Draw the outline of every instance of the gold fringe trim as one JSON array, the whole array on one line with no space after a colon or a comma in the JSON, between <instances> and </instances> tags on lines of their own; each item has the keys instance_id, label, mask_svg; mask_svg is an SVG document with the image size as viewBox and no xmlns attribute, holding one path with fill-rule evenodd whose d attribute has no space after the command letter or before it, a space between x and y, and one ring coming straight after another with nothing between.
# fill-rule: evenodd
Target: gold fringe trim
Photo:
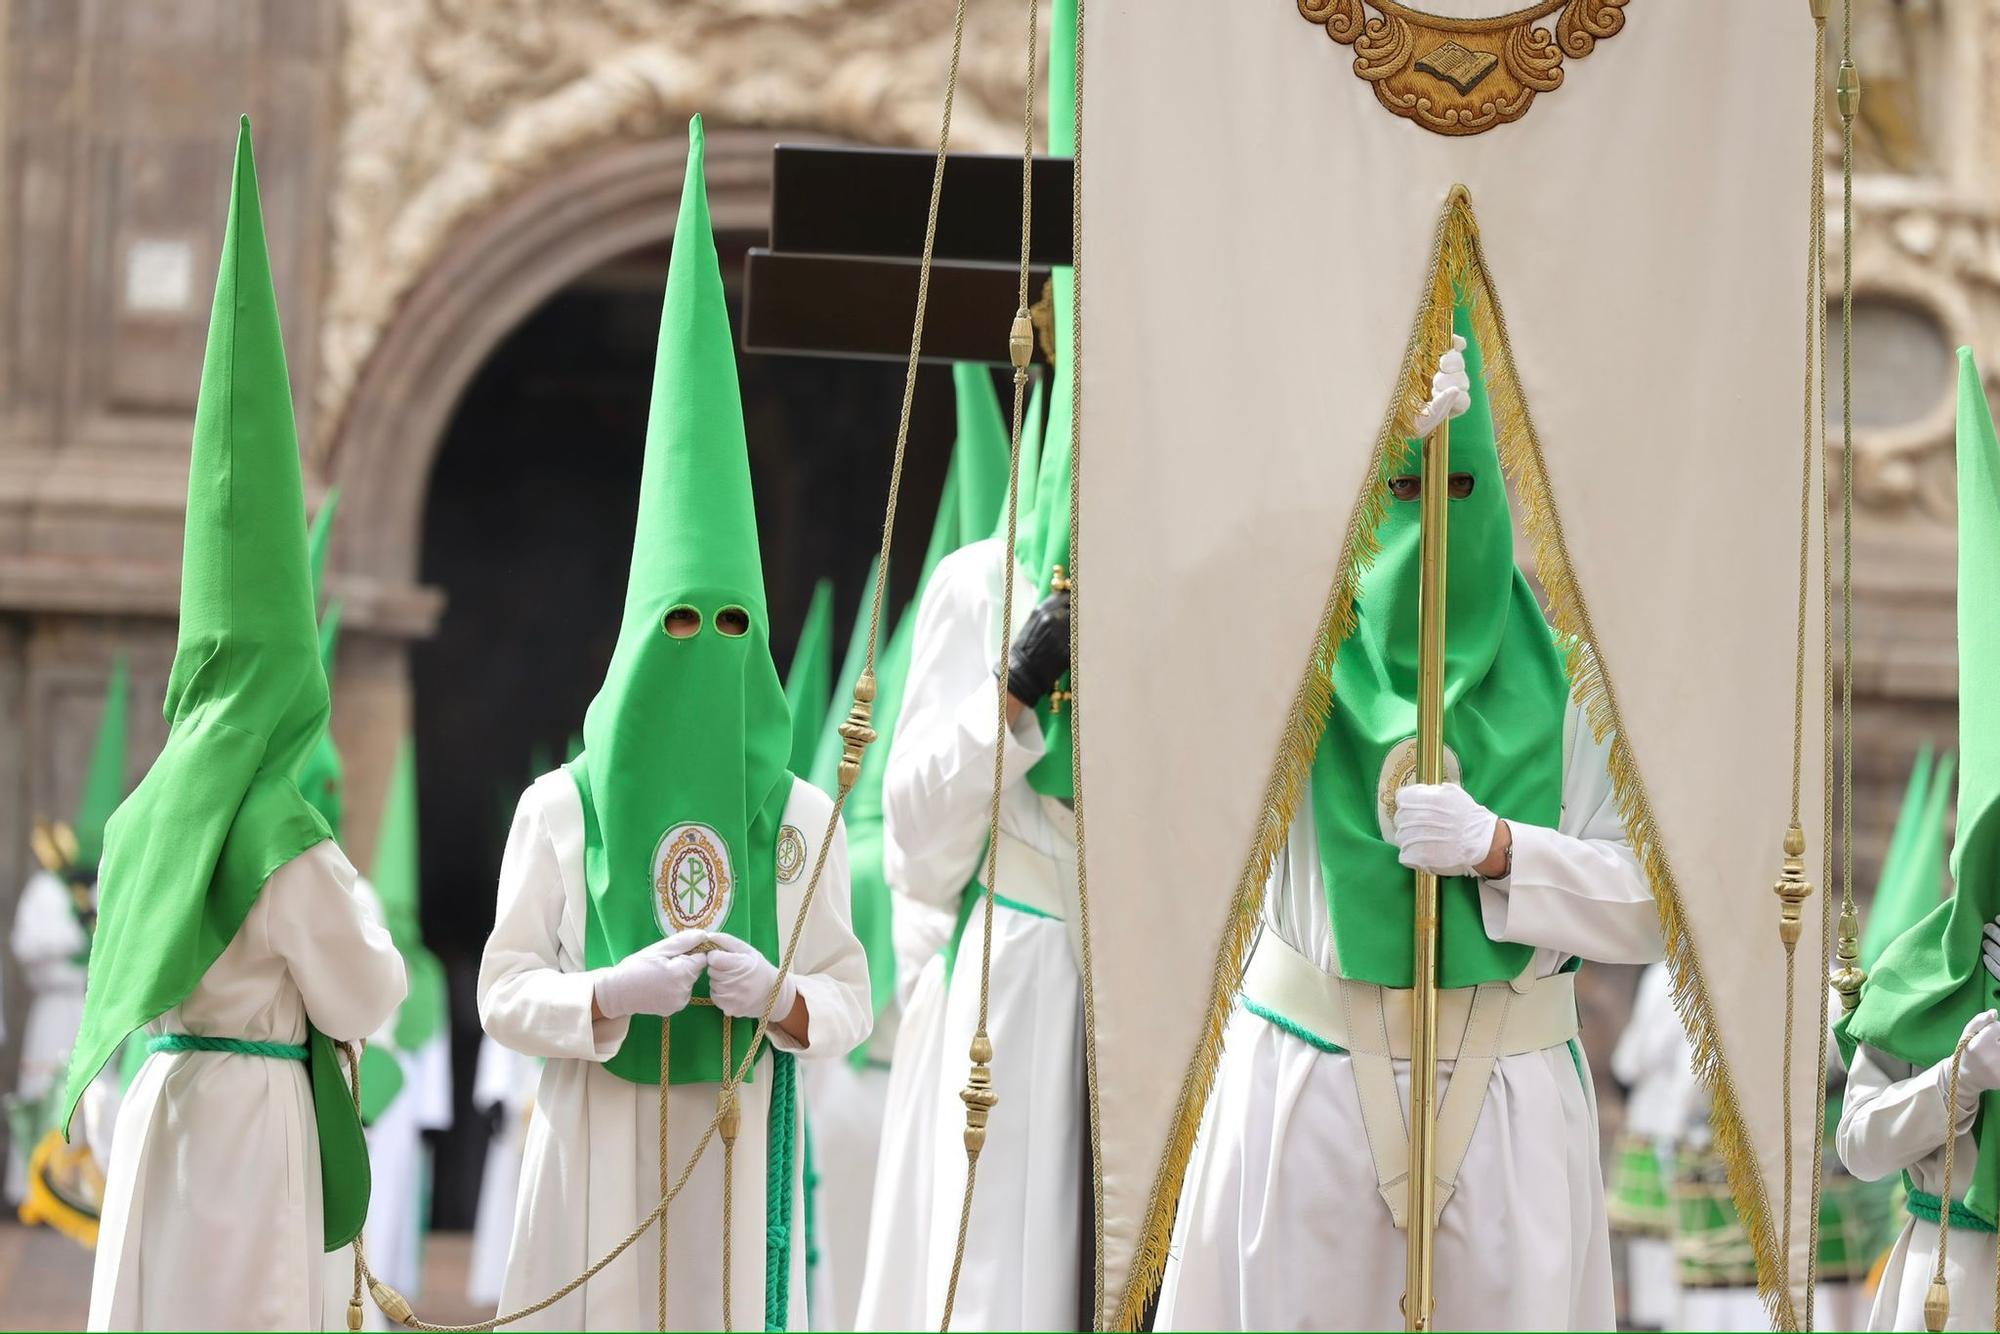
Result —
<instances>
[{"instance_id":1,"label":"gold fringe trim","mask_svg":"<svg viewBox=\"0 0 2000 1334\"><path fill-rule=\"evenodd\" d=\"M1780 1329L1798 1327L1792 1296L1785 1288L1768 1199L1723 1051L1712 1004L1668 856L1659 839L1637 759L1621 725L1610 671L1597 647L1586 599L1573 569L1539 441L1513 364L1504 315L1486 263L1469 192L1455 185L1436 224L1432 261L1392 399L1370 457L1363 492L1349 516L1337 575L1319 620L1310 661L1293 699L1246 865L1238 880L1211 980L1208 1011L1197 1048L1183 1078L1180 1104L1158 1169L1115 1328L1135 1329L1163 1276L1180 1188L1221 1059L1224 1029L1242 981L1268 878L1300 802L1332 698L1331 671L1339 646L1355 626L1354 605L1361 577L1380 551L1375 534L1388 500L1380 480L1392 450L1402 454L1416 414L1430 394L1430 371L1446 347L1447 321L1457 290L1466 292L1481 349L1500 462L1524 512L1524 528L1556 631L1566 640L1573 697L1599 742L1610 736L1609 770L1619 813L1660 908L1676 1010L1691 1041L1693 1070L1711 1098L1714 1141L1757 1261L1759 1294Z\"/></svg>"}]
</instances>

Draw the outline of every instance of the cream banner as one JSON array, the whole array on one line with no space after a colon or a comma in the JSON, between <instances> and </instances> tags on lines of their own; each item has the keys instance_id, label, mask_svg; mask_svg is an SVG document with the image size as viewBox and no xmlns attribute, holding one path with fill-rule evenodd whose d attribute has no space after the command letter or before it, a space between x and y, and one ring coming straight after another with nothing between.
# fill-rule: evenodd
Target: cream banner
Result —
<instances>
[{"instance_id":1,"label":"cream banner","mask_svg":"<svg viewBox=\"0 0 2000 1334\"><path fill-rule=\"evenodd\" d=\"M1442 212L1455 184L1465 186L1548 491L1568 569L1592 636L1650 840L1655 886L1685 947L1675 955L1684 1021L1719 1055L1710 1071L1723 1125L1748 1148L1734 1182L1773 1271L1787 1136L1799 1161L1795 1251L1804 1255L1824 892L1807 905L1791 1126L1780 1114L1784 966L1772 891L1790 808L1814 32L1804 0L1634 0L1630 5L1459 0L1449 18L1534 14L1544 36L1469 33L1445 52L1412 7L1355 0L1087 0L1083 107L1083 402L1079 587L1081 709L1103 1227L1104 1321L1130 1320L1162 1265L1175 1195L1262 874L1301 762L1289 751L1320 623L1346 564L1345 538L1386 421L1408 422L1442 333L1442 313L1413 350ZM1544 85L1517 119L1469 136L1438 133L1385 107L1400 88L1474 79L1472 101L1525 73ZM1820 881L1819 588L1813 585L1806 764L1809 878ZM1509 55L1482 76L1481 41Z\"/></svg>"}]
</instances>

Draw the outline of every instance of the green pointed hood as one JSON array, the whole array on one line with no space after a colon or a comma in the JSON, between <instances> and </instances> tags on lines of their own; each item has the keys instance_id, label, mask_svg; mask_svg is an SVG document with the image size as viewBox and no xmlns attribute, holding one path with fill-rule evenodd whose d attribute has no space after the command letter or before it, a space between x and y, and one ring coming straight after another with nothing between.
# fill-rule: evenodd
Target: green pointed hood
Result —
<instances>
[{"instance_id":1,"label":"green pointed hood","mask_svg":"<svg viewBox=\"0 0 2000 1334\"><path fill-rule=\"evenodd\" d=\"M861 773L844 809L850 872L852 925L868 959L874 1012L878 1017L894 995L896 978L890 890L883 873L880 773L886 762L888 740L893 736L893 717L880 707L873 714L879 738L864 751ZM838 765L844 751L844 739L837 730L847 716L866 656L869 613L878 558L871 564L862 602L858 609L809 775L814 785L831 794L838 788ZM862 1044L850 1057L857 1066L867 1060L867 1044ZM878 647L878 686L887 655Z\"/></svg>"},{"instance_id":2,"label":"green pointed hood","mask_svg":"<svg viewBox=\"0 0 2000 1334\"><path fill-rule=\"evenodd\" d=\"M130 692L129 664L122 654L114 662L105 693L104 706L76 812L74 829L77 845L77 870L94 875L102 853L105 827L110 816L124 798Z\"/></svg>"},{"instance_id":3,"label":"green pointed hood","mask_svg":"<svg viewBox=\"0 0 2000 1334\"><path fill-rule=\"evenodd\" d=\"M957 363L953 368L957 408L957 432L955 445L957 525L959 543L967 543L994 529L995 518L1003 513L1008 483L1011 429L994 386L992 374L983 364Z\"/></svg>"},{"instance_id":4,"label":"green pointed hood","mask_svg":"<svg viewBox=\"0 0 2000 1334\"><path fill-rule=\"evenodd\" d=\"M1022 429L1016 511L1017 546L1020 531L1034 520L1046 416L1044 379L1038 378L1030 386ZM1001 496L991 534L995 539L1004 539L1007 527L1005 480L1003 476Z\"/></svg>"},{"instance_id":5,"label":"green pointed hood","mask_svg":"<svg viewBox=\"0 0 2000 1334\"><path fill-rule=\"evenodd\" d=\"M1956 756L1950 753L1934 765L1931 746L1926 742L1914 760L1903 801L1866 916L1859 947L1862 969L1872 969L1889 943L1939 905L1946 868L1946 815L1955 774Z\"/></svg>"},{"instance_id":6,"label":"green pointed hood","mask_svg":"<svg viewBox=\"0 0 2000 1334\"><path fill-rule=\"evenodd\" d=\"M394 1042L399 1051L414 1052L443 1030L449 1013L443 965L424 945L421 927L418 792L414 739L406 735L398 750L379 829L376 852L370 878L383 907L387 928L405 962L410 991L395 1017Z\"/></svg>"},{"instance_id":7,"label":"green pointed hood","mask_svg":"<svg viewBox=\"0 0 2000 1334\"><path fill-rule=\"evenodd\" d=\"M1055 368L1047 427L1043 442L1031 523L1019 529L1016 556L1040 600L1052 590L1057 569L1073 573L1070 546L1075 353L1072 345L1075 269L1062 265L1051 272ZM1049 69L1050 152L1058 157L1074 155L1076 0L1054 0ZM1029 783L1038 793L1066 800L1074 799L1070 713L1046 699L1038 706L1047 752L1029 772ZM1067 673L1057 689L1069 689Z\"/></svg>"},{"instance_id":8,"label":"green pointed hood","mask_svg":"<svg viewBox=\"0 0 2000 1334\"><path fill-rule=\"evenodd\" d=\"M1461 764L1465 790L1502 818L1553 828L1560 818L1563 726L1569 688L1563 653L1515 556L1514 530L1470 307L1461 303L1453 314L1472 388L1470 409L1450 424L1449 471L1472 477L1472 494L1447 501L1444 742ZM1381 834L1378 784L1391 750L1416 733L1421 502L1391 498L1375 533L1381 550L1360 577L1353 630L1340 645L1332 667L1332 704L1311 772L1311 797L1331 922L1343 976L1391 988L1410 987L1413 900L1397 848ZM1470 877L1451 877L1439 883L1439 985L1460 988L1512 978L1529 964L1532 946L1492 941L1485 932L1477 885ZM1418 442L1411 441L1403 457L1388 459L1376 485L1421 470Z\"/></svg>"},{"instance_id":9,"label":"green pointed hood","mask_svg":"<svg viewBox=\"0 0 2000 1334\"><path fill-rule=\"evenodd\" d=\"M1965 1024L1979 1011L2000 1006L2000 986L1981 964L1981 927L2000 913L2000 619L1993 611L2000 603L2000 451L1980 376L1969 349L1960 349L1957 415L1958 510L1959 792L1956 842L1950 862L1954 894L1888 944L1864 985L1858 1009L1846 1019L1844 1039L1872 1046L1910 1064L1926 1066L1949 1057ZM1980 1218L1993 1224L2000 1201L2000 1155L1985 1144L2000 1116L2000 1093L1983 1094L1973 1136L1982 1145L1965 1203Z\"/></svg>"},{"instance_id":10,"label":"green pointed hood","mask_svg":"<svg viewBox=\"0 0 2000 1334\"><path fill-rule=\"evenodd\" d=\"M628 586L617 644L605 678L585 717L585 752L569 766L584 806L588 903L586 966L606 966L683 927L724 930L778 956L775 892L779 821L790 790L791 720L770 647L770 630L733 341L705 192L702 125L691 121L687 171L666 286ZM713 1082L721 1077L722 1016L711 1007L696 1007L672 1018L672 1082ZM634 1082L658 1082L658 1021L641 1015L606 1068ZM668 615L683 608L699 617L698 632L683 638L665 633ZM723 633L725 611L747 617L747 634ZM740 1056L755 1025L739 1022L734 1050Z\"/></svg>"},{"instance_id":11,"label":"green pointed hood","mask_svg":"<svg viewBox=\"0 0 2000 1334\"><path fill-rule=\"evenodd\" d=\"M329 492L308 530L308 562L314 608L325 607L320 617L317 636L321 666L331 687L342 616L341 602L325 602L325 579L333 524L338 508L339 494L337 488ZM297 780L301 792L326 821L333 838L340 839L344 826L344 766L331 733L331 713L302 765Z\"/></svg>"},{"instance_id":12,"label":"green pointed hood","mask_svg":"<svg viewBox=\"0 0 2000 1334\"><path fill-rule=\"evenodd\" d=\"M68 1075L66 1121L80 1095L130 1033L183 1001L237 932L267 878L278 868L329 836L325 823L300 794L293 777L325 724L329 706L310 589L300 459L247 120L240 127L229 208L196 412L190 464L177 647L163 707L169 736L147 775L108 821L101 869L99 917L82 1022ZM352 1105L339 1089L330 1043L312 1033L315 1100L320 1139L325 1242L330 1249L352 1239L367 1211L367 1157Z\"/></svg>"},{"instance_id":13,"label":"green pointed hood","mask_svg":"<svg viewBox=\"0 0 2000 1334\"><path fill-rule=\"evenodd\" d=\"M823 577L816 583L785 682L785 694L791 715L792 739L789 766L794 775L809 774L829 712L832 687L831 647L833 604L833 582Z\"/></svg>"}]
</instances>

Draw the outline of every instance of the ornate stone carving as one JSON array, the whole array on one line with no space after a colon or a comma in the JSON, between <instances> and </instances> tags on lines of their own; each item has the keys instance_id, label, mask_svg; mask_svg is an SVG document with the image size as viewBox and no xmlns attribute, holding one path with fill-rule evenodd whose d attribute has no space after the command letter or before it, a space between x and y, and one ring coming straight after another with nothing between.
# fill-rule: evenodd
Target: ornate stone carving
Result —
<instances>
[{"instance_id":1,"label":"ornate stone carving","mask_svg":"<svg viewBox=\"0 0 2000 1334\"><path fill-rule=\"evenodd\" d=\"M606 143L679 134L689 114L703 111L715 125L779 126L880 143L934 143L948 58L953 6L925 0L573 0L554 6L543 0L346 0L341 72L344 120L333 198L332 276L323 320L315 450L323 457L335 439L354 384L401 298L462 227L561 161ZM1023 35L1013 7L971 7L953 125L954 147L1005 151L1017 142Z\"/></svg>"},{"instance_id":2,"label":"ornate stone carving","mask_svg":"<svg viewBox=\"0 0 2000 1334\"><path fill-rule=\"evenodd\" d=\"M1323 27L1331 39L1354 49L1354 74L1369 83L1387 110L1445 136L1478 134L1524 116L1538 94L1557 90L1563 81L1565 58L1581 59L1624 27L1626 0L1543 0L1488 18L1456 18L1437 15L1395 0L1296 0L1302 17Z\"/></svg>"}]
</instances>

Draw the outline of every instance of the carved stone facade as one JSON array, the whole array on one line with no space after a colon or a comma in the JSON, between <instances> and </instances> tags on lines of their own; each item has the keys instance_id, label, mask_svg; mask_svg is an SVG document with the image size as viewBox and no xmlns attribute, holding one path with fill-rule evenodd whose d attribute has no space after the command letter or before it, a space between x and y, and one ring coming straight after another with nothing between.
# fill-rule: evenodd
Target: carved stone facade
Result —
<instances>
[{"instance_id":1,"label":"carved stone facade","mask_svg":"<svg viewBox=\"0 0 2000 1334\"><path fill-rule=\"evenodd\" d=\"M186 446L222 213L230 118L247 107L256 125L270 238L312 494L338 482L351 498L334 553L334 586L349 608L336 725L349 760L354 844L365 858L387 764L408 712L407 642L435 624L439 600L419 584L419 539L429 466L459 393L515 321L589 267L667 237L679 184L681 125L697 109L707 115L717 223L754 229L768 208L768 146L782 136L930 145L943 93L953 6L919 0L0 0L0 878L0 928L27 866L26 820L73 804L103 678L116 652L134 662L134 776L163 734L156 710L172 649ZM2000 0L1857 0L1865 99L1856 283L1864 342L1858 433L1857 664L1860 860L1867 869L1917 735L1950 736L1953 698L1950 382L1940 358L1959 342L2000 350L2000 70ZM971 5L952 142L1002 152L1018 141L1021 34L1019 6Z\"/></svg>"}]
</instances>

